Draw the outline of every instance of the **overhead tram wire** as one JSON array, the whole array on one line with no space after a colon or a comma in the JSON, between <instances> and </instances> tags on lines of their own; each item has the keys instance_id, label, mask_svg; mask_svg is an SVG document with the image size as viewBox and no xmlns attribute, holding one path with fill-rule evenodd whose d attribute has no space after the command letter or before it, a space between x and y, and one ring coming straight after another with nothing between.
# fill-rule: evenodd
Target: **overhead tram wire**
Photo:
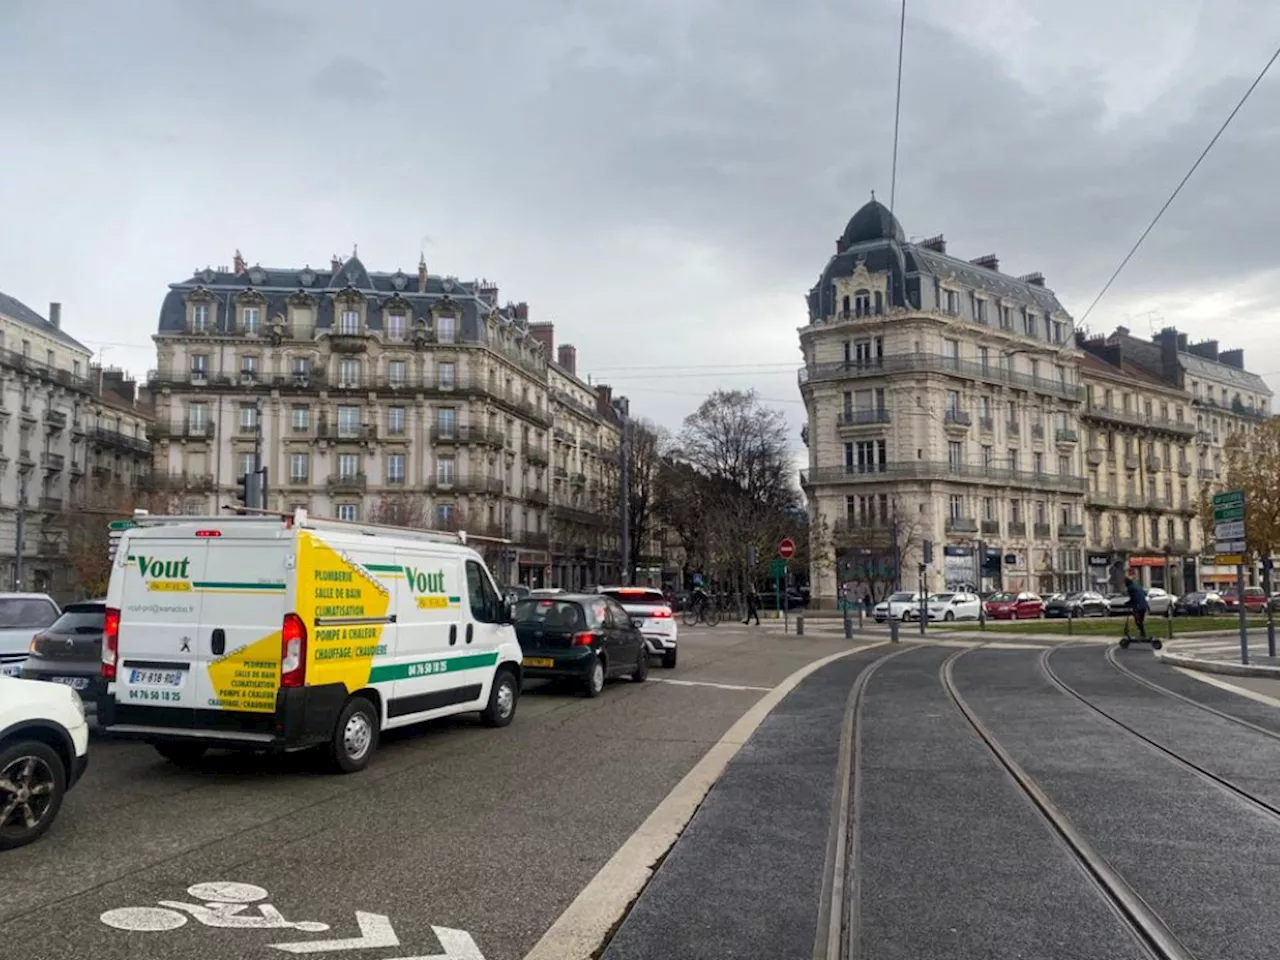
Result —
<instances>
[{"instance_id":1,"label":"overhead tram wire","mask_svg":"<svg viewBox=\"0 0 1280 960\"><path fill-rule=\"evenodd\" d=\"M903 67L903 60L905 33L906 0L902 0L901 5L899 43L898 56L892 155L890 197L889 211L891 215L895 212L897 164L899 137Z\"/></svg>"},{"instance_id":2,"label":"overhead tram wire","mask_svg":"<svg viewBox=\"0 0 1280 960\"><path fill-rule=\"evenodd\" d=\"M1277 47L1266 64L1250 85L1214 135L1157 213L1112 274L1106 283L1077 322L1077 326L1083 325L1092 311L1109 290L1120 274L1179 194L1246 102L1280 56L1280 47Z\"/></svg>"}]
</instances>

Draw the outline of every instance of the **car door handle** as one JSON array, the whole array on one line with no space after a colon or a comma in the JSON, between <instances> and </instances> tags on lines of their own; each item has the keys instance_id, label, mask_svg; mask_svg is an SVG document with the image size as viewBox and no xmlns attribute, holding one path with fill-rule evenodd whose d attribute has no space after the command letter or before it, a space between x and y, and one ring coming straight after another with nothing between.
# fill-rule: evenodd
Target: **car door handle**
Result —
<instances>
[{"instance_id":1,"label":"car door handle","mask_svg":"<svg viewBox=\"0 0 1280 960\"><path fill-rule=\"evenodd\" d=\"M211 638L211 650L214 655L219 656L225 652L225 647L226 643L225 632L222 628L217 628L212 631Z\"/></svg>"},{"instance_id":2,"label":"car door handle","mask_svg":"<svg viewBox=\"0 0 1280 960\"><path fill-rule=\"evenodd\" d=\"M456 645L457 637L457 625L451 623L449 633L449 643L451 646Z\"/></svg>"},{"instance_id":3,"label":"car door handle","mask_svg":"<svg viewBox=\"0 0 1280 960\"><path fill-rule=\"evenodd\" d=\"M473 624L468 623L466 627L465 636L465 642L468 644L472 643L473 637Z\"/></svg>"}]
</instances>

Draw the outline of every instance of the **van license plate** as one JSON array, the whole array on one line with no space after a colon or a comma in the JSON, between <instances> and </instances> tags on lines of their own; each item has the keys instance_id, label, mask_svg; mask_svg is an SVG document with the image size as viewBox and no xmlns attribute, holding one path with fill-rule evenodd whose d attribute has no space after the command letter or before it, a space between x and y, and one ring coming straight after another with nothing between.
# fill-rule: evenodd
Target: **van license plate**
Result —
<instances>
[{"instance_id":1,"label":"van license plate","mask_svg":"<svg viewBox=\"0 0 1280 960\"><path fill-rule=\"evenodd\" d=\"M553 668L555 664L554 660L550 658L523 658L522 665L530 667L541 668Z\"/></svg>"},{"instance_id":2,"label":"van license plate","mask_svg":"<svg viewBox=\"0 0 1280 960\"><path fill-rule=\"evenodd\" d=\"M129 686L181 687L183 685L184 673L179 671L139 670L135 669L130 672Z\"/></svg>"},{"instance_id":3,"label":"van license plate","mask_svg":"<svg viewBox=\"0 0 1280 960\"><path fill-rule=\"evenodd\" d=\"M53 682L68 686L75 690L83 690L87 688L88 684L88 678L84 677L52 677L48 678Z\"/></svg>"}]
</instances>

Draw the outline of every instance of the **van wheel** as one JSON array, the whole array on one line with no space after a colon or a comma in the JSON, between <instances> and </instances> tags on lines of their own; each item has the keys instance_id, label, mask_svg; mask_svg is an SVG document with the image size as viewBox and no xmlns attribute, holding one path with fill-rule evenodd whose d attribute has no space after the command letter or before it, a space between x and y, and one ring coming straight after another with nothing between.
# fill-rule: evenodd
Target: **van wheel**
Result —
<instances>
[{"instance_id":1,"label":"van wheel","mask_svg":"<svg viewBox=\"0 0 1280 960\"><path fill-rule=\"evenodd\" d=\"M481 714L482 722L487 726L497 728L510 724L514 717L519 696L519 685L513 673L508 668L497 671L492 685L488 704Z\"/></svg>"},{"instance_id":2,"label":"van wheel","mask_svg":"<svg viewBox=\"0 0 1280 960\"><path fill-rule=\"evenodd\" d=\"M672 649L664 652L662 656L662 665L664 669L674 669L677 663L677 649Z\"/></svg>"},{"instance_id":3,"label":"van wheel","mask_svg":"<svg viewBox=\"0 0 1280 960\"><path fill-rule=\"evenodd\" d=\"M12 849L34 842L48 830L59 811L66 788L66 772L64 763L52 748L39 741L17 742L0 751L0 837L0 850Z\"/></svg>"},{"instance_id":4,"label":"van wheel","mask_svg":"<svg viewBox=\"0 0 1280 960\"><path fill-rule=\"evenodd\" d=\"M175 742L154 743L153 745L157 752L166 760L180 767L188 768L197 765L207 751L207 747L198 744Z\"/></svg>"},{"instance_id":5,"label":"van wheel","mask_svg":"<svg viewBox=\"0 0 1280 960\"><path fill-rule=\"evenodd\" d=\"M377 745L378 733L378 715L372 704L366 699L358 697L350 700L343 710L336 725L330 747L330 757L337 770L342 773L358 772L367 766Z\"/></svg>"},{"instance_id":6,"label":"van wheel","mask_svg":"<svg viewBox=\"0 0 1280 960\"><path fill-rule=\"evenodd\" d=\"M605 684L606 672L604 660L598 656L594 660L583 682L583 691L586 697L591 698L598 697L603 690Z\"/></svg>"}]
</instances>

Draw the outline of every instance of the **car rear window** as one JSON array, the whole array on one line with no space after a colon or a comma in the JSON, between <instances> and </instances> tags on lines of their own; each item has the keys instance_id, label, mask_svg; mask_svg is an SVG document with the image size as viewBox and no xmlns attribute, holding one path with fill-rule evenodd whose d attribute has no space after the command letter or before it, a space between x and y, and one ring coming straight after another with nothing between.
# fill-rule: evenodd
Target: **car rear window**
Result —
<instances>
[{"instance_id":1,"label":"car rear window","mask_svg":"<svg viewBox=\"0 0 1280 960\"><path fill-rule=\"evenodd\" d=\"M1007 593L998 593L993 595L989 599L990 602L1008 602L1014 600L1014 595Z\"/></svg>"},{"instance_id":2,"label":"car rear window","mask_svg":"<svg viewBox=\"0 0 1280 960\"><path fill-rule=\"evenodd\" d=\"M915 599L913 594L904 592L892 594L886 601L891 603L911 601Z\"/></svg>"},{"instance_id":3,"label":"car rear window","mask_svg":"<svg viewBox=\"0 0 1280 960\"><path fill-rule=\"evenodd\" d=\"M72 604L63 610L62 615L49 627L50 632L67 634L100 633L104 629L105 614L105 606L101 604Z\"/></svg>"},{"instance_id":4,"label":"car rear window","mask_svg":"<svg viewBox=\"0 0 1280 960\"><path fill-rule=\"evenodd\" d=\"M48 601L37 598L10 598L0 600L0 629L9 628L46 628L58 618L58 610Z\"/></svg>"},{"instance_id":5,"label":"car rear window","mask_svg":"<svg viewBox=\"0 0 1280 960\"><path fill-rule=\"evenodd\" d=\"M517 625L538 627L550 630L577 630L584 629L586 625L585 615L581 605L575 602L541 598L522 600L515 605L514 620Z\"/></svg>"},{"instance_id":6,"label":"car rear window","mask_svg":"<svg viewBox=\"0 0 1280 960\"><path fill-rule=\"evenodd\" d=\"M624 605L633 606L668 606L667 598L658 590L630 589L623 589L613 589L601 591L602 595L607 596Z\"/></svg>"},{"instance_id":7,"label":"car rear window","mask_svg":"<svg viewBox=\"0 0 1280 960\"><path fill-rule=\"evenodd\" d=\"M949 602L954 599L955 594L951 593L944 593L940 594L934 594L929 598L931 602Z\"/></svg>"}]
</instances>

